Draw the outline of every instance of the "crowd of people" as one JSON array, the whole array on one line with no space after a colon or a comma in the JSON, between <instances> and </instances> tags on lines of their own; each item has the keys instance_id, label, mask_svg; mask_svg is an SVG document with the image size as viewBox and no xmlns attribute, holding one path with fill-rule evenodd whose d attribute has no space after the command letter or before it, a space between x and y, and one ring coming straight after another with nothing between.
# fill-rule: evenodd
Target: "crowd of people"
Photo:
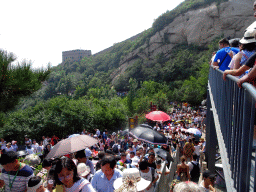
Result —
<instances>
[{"instance_id":1,"label":"crowd of people","mask_svg":"<svg viewBox=\"0 0 256 192\"><path fill-rule=\"evenodd\" d=\"M85 130L79 134L88 135L98 140L98 143L86 149L54 159L47 159L47 155L51 150L60 140L55 134L53 137L43 136L40 143L25 136L25 151L19 151L16 140L9 143L1 139L1 145L2 155L0 159L0 163L2 166L2 173L0 177L0 187L5 187L5 191L96 191L101 192L123 191L128 188L132 192L135 187L139 191L154 191L157 182L161 176L165 161L166 167L165 175L171 174L169 168L171 162L164 157L157 154L155 149L159 148L172 155L178 151L182 155L181 162L177 167L176 176L177 180L181 182L193 181L200 189L208 189L214 187L214 183L208 182L207 177L199 184L199 175L202 171L201 166L204 159L205 147L206 140L199 135L195 135L187 132L188 128L195 128L205 133L206 108L202 108L194 109L185 103L181 106L173 104L174 108L170 115L171 121L163 122L155 122L152 129L168 138L167 144L159 145L154 145L131 136L129 132L121 131L109 133L108 130L94 130L93 134ZM37 169L39 163L42 163L42 170Z\"/></svg>"}]
</instances>

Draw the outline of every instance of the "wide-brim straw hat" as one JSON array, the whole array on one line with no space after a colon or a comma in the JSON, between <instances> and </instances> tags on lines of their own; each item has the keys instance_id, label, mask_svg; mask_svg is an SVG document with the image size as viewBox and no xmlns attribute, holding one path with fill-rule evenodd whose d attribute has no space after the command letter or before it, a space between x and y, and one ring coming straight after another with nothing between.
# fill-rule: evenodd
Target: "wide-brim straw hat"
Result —
<instances>
[{"instance_id":1,"label":"wide-brim straw hat","mask_svg":"<svg viewBox=\"0 0 256 192\"><path fill-rule=\"evenodd\" d=\"M131 181L134 182L134 186L136 186L137 191L142 191L148 187L150 185L151 181L148 181L144 179L140 176L140 173L138 169L136 168L128 168L130 169L125 169L123 172L123 177L121 177L115 180L113 184L115 190L119 189L119 188L127 186L126 183L127 182ZM128 191L128 189L123 189L123 191Z\"/></svg>"}]
</instances>

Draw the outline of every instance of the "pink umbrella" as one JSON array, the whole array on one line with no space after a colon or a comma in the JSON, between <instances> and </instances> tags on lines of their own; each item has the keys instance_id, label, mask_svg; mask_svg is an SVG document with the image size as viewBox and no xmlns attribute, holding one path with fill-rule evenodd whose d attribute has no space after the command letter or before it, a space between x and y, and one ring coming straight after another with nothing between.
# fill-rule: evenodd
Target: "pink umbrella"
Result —
<instances>
[{"instance_id":1,"label":"pink umbrella","mask_svg":"<svg viewBox=\"0 0 256 192\"><path fill-rule=\"evenodd\" d=\"M164 112L162 111L153 111L149 113L146 115L146 118L151 120L154 121L167 121L171 120L170 116Z\"/></svg>"},{"instance_id":2,"label":"pink umbrella","mask_svg":"<svg viewBox=\"0 0 256 192\"><path fill-rule=\"evenodd\" d=\"M80 135L72 137L62 140L55 145L54 146L46 157L46 158L50 158L59 157L67 154L76 152L84 149L98 143L98 140L94 139L94 138L87 135Z\"/></svg>"}]
</instances>

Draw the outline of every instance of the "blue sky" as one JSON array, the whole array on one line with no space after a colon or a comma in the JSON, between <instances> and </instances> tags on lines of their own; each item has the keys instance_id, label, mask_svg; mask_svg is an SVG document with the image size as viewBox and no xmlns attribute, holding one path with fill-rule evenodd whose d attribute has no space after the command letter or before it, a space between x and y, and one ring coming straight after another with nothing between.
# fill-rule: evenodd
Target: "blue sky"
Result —
<instances>
[{"instance_id":1,"label":"blue sky","mask_svg":"<svg viewBox=\"0 0 256 192\"><path fill-rule=\"evenodd\" d=\"M151 27L154 20L163 13L174 8L184 0L161 0L157 1L147 0L131 0L127 1L121 0L94 0L96 1L80 0L67 1L53 0L38 1L32 0L12 0L2 1L0 15L1 20L0 33L0 48L9 52L13 52L16 56L19 62L24 60L31 61L34 68L46 67L49 62L53 67L62 62L62 51L77 49L91 50L93 54L135 35Z\"/></svg>"}]
</instances>

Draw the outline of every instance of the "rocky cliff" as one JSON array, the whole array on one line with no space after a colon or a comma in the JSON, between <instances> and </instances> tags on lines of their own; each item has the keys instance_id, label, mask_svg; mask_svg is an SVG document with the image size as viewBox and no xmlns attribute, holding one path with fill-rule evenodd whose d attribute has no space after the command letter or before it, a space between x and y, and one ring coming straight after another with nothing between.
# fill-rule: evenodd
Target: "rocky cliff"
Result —
<instances>
[{"instance_id":1,"label":"rocky cliff","mask_svg":"<svg viewBox=\"0 0 256 192\"><path fill-rule=\"evenodd\" d=\"M184 43L204 45L211 41L215 38L221 36L234 38L238 37L241 38L245 29L256 19L253 16L253 4L254 0L230 0L230 1L217 5L214 3L207 7L195 10L189 11L175 18L173 22L172 22L162 30L153 35L150 39L150 41L127 55L120 61L120 67L116 71L111 74L112 83L117 80L119 75L125 72L126 69L138 59L154 60L159 53L163 53L165 57L169 57L174 46L182 42Z\"/></svg>"}]
</instances>

